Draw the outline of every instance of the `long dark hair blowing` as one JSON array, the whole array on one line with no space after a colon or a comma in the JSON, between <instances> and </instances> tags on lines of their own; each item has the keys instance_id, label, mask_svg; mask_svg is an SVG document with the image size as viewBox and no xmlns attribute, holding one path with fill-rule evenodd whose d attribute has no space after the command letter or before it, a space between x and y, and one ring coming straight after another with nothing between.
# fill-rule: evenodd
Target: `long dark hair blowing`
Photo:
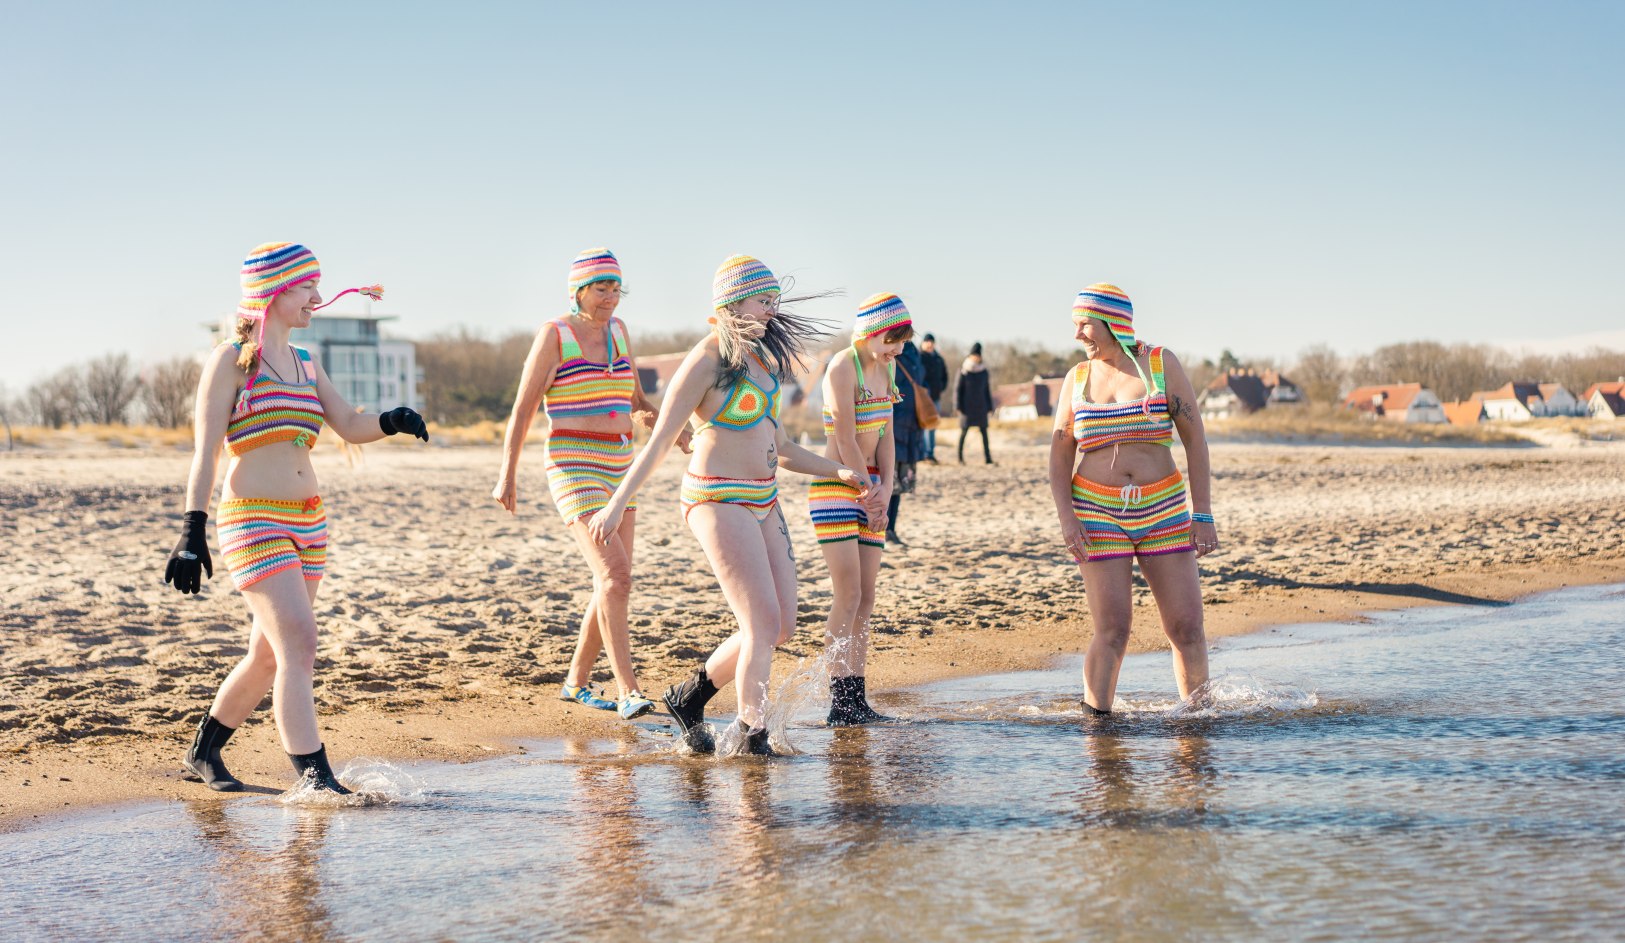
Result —
<instances>
[{"instance_id":1,"label":"long dark hair blowing","mask_svg":"<svg viewBox=\"0 0 1625 943\"><path fill-rule=\"evenodd\" d=\"M841 295L840 291L828 291L792 296L786 294L795 287L793 278L785 277L783 290L774 316L766 322L766 331L760 338L752 339L746 335L742 321L726 308L718 312L714 326L719 338L720 363L715 384L717 389L729 389L749 374L749 354L755 353L770 373L781 380L800 368L810 356L809 346L835 332L830 322L801 315L789 309L798 303Z\"/></svg>"}]
</instances>

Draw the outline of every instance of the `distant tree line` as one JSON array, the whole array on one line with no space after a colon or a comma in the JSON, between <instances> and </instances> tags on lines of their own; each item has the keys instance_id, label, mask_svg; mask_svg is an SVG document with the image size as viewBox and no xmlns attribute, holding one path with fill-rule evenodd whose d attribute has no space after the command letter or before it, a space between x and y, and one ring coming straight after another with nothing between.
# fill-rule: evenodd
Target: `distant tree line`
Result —
<instances>
[{"instance_id":1,"label":"distant tree line","mask_svg":"<svg viewBox=\"0 0 1625 943\"><path fill-rule=\"evenodd\" d=\"M182 428L191 424L194 398L201 370L201 362L186 356L138 368L125 353L116 353L65 368L30 385L14 398L0 391L0 417L8 427L13 424L59 429L70 425L89 424L117 425L144 422L166 428Z\"/></svg>"},{"instance_id":2,"label":"distant tree line","mask_svg":"<svg viewBox=\"0 0 1625 943\"><path fill-rule=\"evenodd\" d=\"M1488 345L1412 341L1387 345L1365 354L1341 355L1323 343L1308 347L1290 362L1238 356L1226 349L1217 359L1181 357L1198 391L1225 370L1281 371L1314 402L1337 402L1354 386L1418 381L1446 401L1463 400L1476 391L1496 389L1511 381L1559 382L1578 397L1591 383L1625 377L1625 352L1599 348L1555 355L1516 354ZM10 396L0 387L0 424L9 440L12 425L58 428L86 423L117 425L144 422L168 429L189 426L201 365L194 357L180 357L139 368L121 352L65 368ZM505 418L512 406L533 334L518 332L492 339L461 327L416 342L426 417L439 424L458 425ZM1085 357L1081 349L1063 350L1031 342L1001 341L984 343L983 355L995 384L1024 382L1036 376L1057 376ZM685 331L634 335L634 352L646 356L687 350L704 336L702 331ZM970 345L944 340L938 347L955 375Z\"/></svg>"}]
</instances>

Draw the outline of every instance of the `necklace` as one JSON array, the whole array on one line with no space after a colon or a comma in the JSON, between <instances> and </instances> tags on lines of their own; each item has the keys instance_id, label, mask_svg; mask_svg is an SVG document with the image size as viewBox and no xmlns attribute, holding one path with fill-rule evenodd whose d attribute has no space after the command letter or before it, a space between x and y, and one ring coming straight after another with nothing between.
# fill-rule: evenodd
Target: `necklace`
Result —
<instances>
[{"instance_id":1,"label":"necklace","mask_svg":"<svg viewBox=\"0 0 1625 943\"><path fill-rule=\"evenodd\" d=\"M262 352L260 357L260 361L263 366L269 369L277 380L284 385L288 385L287 381L284 379L280 373ZM297 364L297 355L293 353L293 349L291 344L288 349L294 360Z\"/></svg>"},{"instance_id":2,"label":"necklace","mask_svg":"<svg viewBox=\"0 0 1625 943\"><path fill-rule=\"evenodd\" d=\"M615 356L612 327L610 321L606 321L604 326L605 358L603 375L612 377L615 372ZM580 313L572 313L572 319L578 319L587 326L597 326L593 320Z\"/></svg>"}]
</instances>

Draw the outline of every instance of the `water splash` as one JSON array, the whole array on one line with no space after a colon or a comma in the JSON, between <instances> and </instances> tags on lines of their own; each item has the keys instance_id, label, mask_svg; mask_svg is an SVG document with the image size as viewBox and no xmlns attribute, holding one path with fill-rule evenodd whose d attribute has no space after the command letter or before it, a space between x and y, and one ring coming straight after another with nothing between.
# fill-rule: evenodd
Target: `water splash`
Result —
<instances>
[{"instance_id":1,"label":"water splash","mask_svg":"<svg viewBox=\"0 0 1625 943\"><path fill-rule=\"evenodd\" d=\"M278 798L283 805L338 808L415 804L426 800L428 792L424 782L387 761L358 758L348 762L337 774L339 780L352 790L351 795L342 795L316 788L311 778L303 779Z\"/></svg>"},{"instance_id":2,"label":"water splash","mask_svg":"<svg viewBox=\"0 0 1625 943\"><path fill-rule=\"evenodd\" d=\"M1264 714L1277 714L1312 710L1321 704L1321 698L1313 689L1293 683L1263 678L1240 672L1223 672L1196 689L1187 700L1173 703L1165 711L1170 719L1243 717Z\"/></svg>"}]
</instances>

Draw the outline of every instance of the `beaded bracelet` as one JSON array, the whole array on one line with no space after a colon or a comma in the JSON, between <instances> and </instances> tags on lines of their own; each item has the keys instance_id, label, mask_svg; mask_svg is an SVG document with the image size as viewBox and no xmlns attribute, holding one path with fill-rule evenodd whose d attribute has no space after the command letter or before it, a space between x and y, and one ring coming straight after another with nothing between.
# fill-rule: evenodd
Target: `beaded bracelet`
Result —
<instances>
[{"instance_id":1,"label":"beaded bracelet","mask_svg":"<svg viewBox=\"0 0 1625 943\"><path fill-rule=\"evenodd\" d=\"M1193 522L1198 523L1215 524L1215 518L1211 513L1197 512L1192 512L1190 516Z\"/></svg>"}]
</instances>

